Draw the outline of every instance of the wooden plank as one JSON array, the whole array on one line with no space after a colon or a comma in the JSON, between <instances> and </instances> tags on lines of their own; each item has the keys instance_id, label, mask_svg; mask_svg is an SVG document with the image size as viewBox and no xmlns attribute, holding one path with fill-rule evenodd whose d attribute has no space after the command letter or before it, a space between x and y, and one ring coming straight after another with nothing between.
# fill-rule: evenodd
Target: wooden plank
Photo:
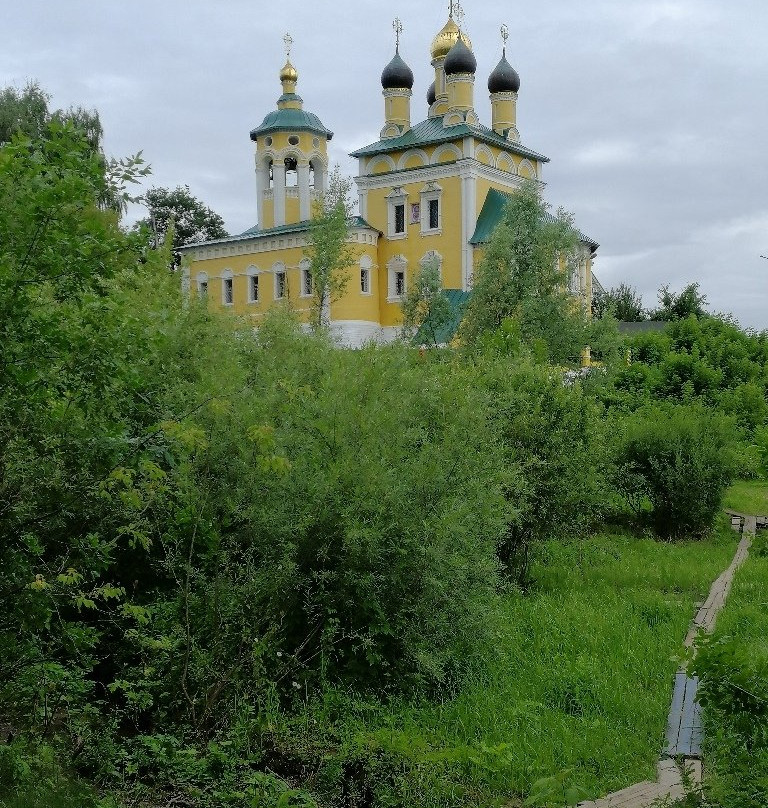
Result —
<instances>
[{"instance_id":1,"label":"wooden plank","mask_svg":"<svg viewBox=\"0 0 768 808\"><path fill-rule=\"evenodd\" d=\"M680 732L685 692L686 681L687 677L684 671L678 671L676 674L672 702L668 716L666 739L667 743L665 754L674 757L677 753L678 740Z\"/></svg>"},{"instance_id":2,"label":"wooden plank","mask_svg":"<svg viewBox=\"0 0 768 808\"><path fill-rule=\"evenodd\" d=\"M677 746L675 752L675 756L681 756L691 757L691 743L695 720L694 707L698 686L698 678L686 677L684 700L681 712L680 723L680 730L677 741Z\"/></svg>"}]
</instances>

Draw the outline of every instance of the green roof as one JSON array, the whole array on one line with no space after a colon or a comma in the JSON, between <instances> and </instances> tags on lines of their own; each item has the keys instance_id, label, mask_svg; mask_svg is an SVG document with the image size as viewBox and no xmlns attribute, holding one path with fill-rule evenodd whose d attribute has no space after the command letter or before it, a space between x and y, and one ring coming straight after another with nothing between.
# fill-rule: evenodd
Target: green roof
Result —
<instances>
[{"instance_id":1,"label":"green roof","mask_svg":"<svg viewBox=\"0 0 768 808\"><path fill-rule=\"evenodd\" d=\"M413 338L414 344L431 344L442 345L450 343L457 332L465 311L466 306L472 293L456 289L443 289L441 293L449 302L451 309L451 317L448 322L433 329L428 318L419 328Z\"/></svg>"},{"instance_id":2,"label":"green roof","mask_svg":"<svg viewBox=\"0 0 768 808\"><path fill-rule=\"evenodd\" d=\"M263 229L256 225L240 234L210 241L194 243L182 246L179 250L189 249L195 247L230 244L250 239L309 231L309 220L296 223ZM378 229L372 226L360 216L353 216L350 220L350 228L366 228L381 233Z\"/></svg>"},{"instance_id":3,"label":"green roof","mask_svg":"<svg viewBox=\"0 0 768 808\"><path fill-rule=\"evenodd\" d=\"M320 134L330 141L334 134L325 127L316 115L301 109L288 108L275 110L267 115L261 125L252 130L250 134L251 140L255 140L260 136L273 132L290 130L291 131L307 131Z\"/></svg>"},{"instance_id":4,"label":"green roof","mask_svg":"<svg viewBox=\"0 0 768 808\"><path fill-rule=\"evenodd\" d=\"M550 162L548 158L520 144L509 141L484 125L471 125L463 123L448 127L444 126L442 117L432 117L418 124L399 137L382 140L351 153L351 157L361 157L452 141L470 136L487 143L517 154L544 162Z\"/></svg>"},{"instance_id":5,"label":"green roof","mask_svg":"<svg viewBox=\"0 0 768 808\"><path fill-rule=\"evenodd\" d=\"M493 188L490 188L477 221L475 232L469 241L470 244L477 245L488 243L495 228L503 218L506 205L513 198L513 194L505 193ZM597 242L577 229L576 233L581 242L588 244L595 251L600 246ZM545 213L547 219L554 222L555 218L551 213Z\"/></svg>"}]
</instances>

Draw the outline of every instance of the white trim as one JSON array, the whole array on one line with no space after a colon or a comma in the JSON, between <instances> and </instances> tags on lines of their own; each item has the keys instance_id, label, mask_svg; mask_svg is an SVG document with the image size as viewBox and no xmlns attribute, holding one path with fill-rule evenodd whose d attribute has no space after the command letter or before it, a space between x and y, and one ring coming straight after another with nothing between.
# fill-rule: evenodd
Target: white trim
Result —
<instances>
[{"instance_id":1,"label":"white trim","mask_svg":"<svg viewBox=\"0 0 768 808\"><path fill-rule=\"evenodd\" d=\"M405 294L408 282L407 267L408 263L407 259L404 255L400 254L392 257L387 263L387 303L400 302ZM402 291L398 294L397 287L397 275L402 273Z\"/></svg>"},{"instance_id":2,"label":"white trim","mask_svg":"<svg viewBox=\"0 0 768 808\"><path fill-rule=\"evenodd\" d=\"M313 280L311 272L311 262L306 258L301 260L299 265L300 277L300 297L305 298L311 298L313 295Z\"/></svg>"},{"instance_id":3,"label":"white trim","mask_svg":"<svg viewBox=\"0 0 768 808\"><path fill-rule=\"evenodd\" d=\"M438 235L442 233L442 217L443 213L442 196L443 190L441 186L434 182L430 182L425 185L420 192L420 231L422 236L429 235ZM438 205L438 220L437 227L433 228L430 227L430 202L436 201Z\"/></svg>"},{"instance_id":4,"label":"white trim","mask_svg":"<svg viewBox=\"0 0 768 808\"><path fill-rule=\"evenodd\" d=\"M234 306L234 272L230 269L223 269L221 276L221 301L223 306ZM226 297L230 297L229 301Z\"/></svg>"},{"instance_id":5,"label":"white trim","mask_svg":"<svg viewBox=\"0 0 768 808\"><path fill-rule=\"evenodd\" d=\"M279 261L272 265L271 271L273 275L273 300L275 301L284 299L288 297L288 277L285 262ZM283 276L283 295L278 295L280 274Z\"/></svg>"},{"instance_id":6,"label":"white trim","mask_svg":"<svg viewBox=\"0 0 768 808\"><path fill-rule=\"evenodd\" d=\"M386 197L387 201L387 233L390 240L404 239L407 238L408 221L407 212L407 204L408 196L401 186L395 186ZM399 205L403 207L403 231L396 231L396 209Z\"/></svg>"},{"instance_id":7,"label":"white trim","mask_svg":"<svg viewBox=\"0 0 768 808\"><path fill-rule=\"evenodd\" d=\"M406 164L409 158L415 155L419 157L422 161L422 166L429 166L430 162L429 157L425 151L421 149L409 149L399 158L397 166L398 170L403 170L406 168ZM416 168L420 168L420 166L410 168L409 170L413 170Z\"/></svg>"},{"instance_id":8,"label":"white trim","mask_svg":"<svg viewBox=\"0 0 768 808\"><path fill-rule=\"evenodd\" d=\"M459 148L455 144L450 143L446 144L443 144L437 147L433 153L430 165L439 165L449 161L441 161L438 159L443 153L447 152L451 153L456 160L460 160L464 156Z\"/></svg>"},{"instance_id":9,"label":"white trim","mask_svg":"<svg viewBox=\"0 0 768 808\"><path fill-rule=\"evenodd\" d=\"M386 154L378 155L371 158L365 170L367 174L372 174L375 167L381 162L385 163L389 167L390 171L398 171L397 166L392 157ZM361 158L360 163L364 162ZM361 172L362 174L362 167Z\"/></svg>"},{"instance_id":10,"label":"white trim","mask_svg":"<svg viewBox=\"0 0 768 808\"><path fill-rule=\"evenodd\" d=\"M247 303L250 304L260 303L261 290L259 287L255 297L253 294L253 279L257 278L257 284L260 288L260 283L258 279L262 271L256 265L251 265L246 269L247 287Z\"/></svg>"},{"instance_id":11,"label":"white trim","mask_svg":"<svg viewBox=\"0 0 768 808\"><path fill-rule=\"evenodd\" d=\"M485 179L507 185L512 189L519 188L522 184L522 180L511 174L491 166L487 166L472 158L464 158L456 163L442 164L415 169L404 172L397 171L387 174L358 176L354 179L360 191L377 190L422 182L435 181L457 177L457 168L460 174L469 170L475 179ZM543 188L545 184L539 181L539 185ZM510 177L515 177L514 181L510 183Z\"/></svg>"}]
</instances>

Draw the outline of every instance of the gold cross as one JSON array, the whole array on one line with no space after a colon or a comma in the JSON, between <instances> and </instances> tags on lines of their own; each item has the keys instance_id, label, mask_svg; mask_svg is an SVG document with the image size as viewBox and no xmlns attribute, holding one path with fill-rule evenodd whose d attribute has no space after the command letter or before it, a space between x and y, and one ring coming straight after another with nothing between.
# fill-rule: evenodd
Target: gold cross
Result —
<instances>
[{"instance_id":1,"label":"gold cross","mask_svg":"<svg viewBox=\"0 0 768 808\"><path fill-rule=\"evenodd\" d=\"M464 28L465 16L464 10L459 0L455 0L454 5L454 15L456 19L457 25L462 32Z\"/></svg>"},{"instance_id":2,"label":"gold cross","mask_svg":"<svg viewBox=\"0 0 768 808\"><path fill-rule=\"evenodd\" d=\"M396 48L399 49L400 36L403 31L403 27L402 23L400 19L396 17L393 23L393 28L396 34Z\"/></svg>"},{"instance_id":3,"label":"gold cross","mask_svg":"<svg viewBox=\"0 0 768 808\"><path fill-rule=\"evenodd\" d=\"M287 32L283 39L285 46L287 58L290 59L290 55L292 47L294 41L290 34Z\"/></svg>"}]
</instances>

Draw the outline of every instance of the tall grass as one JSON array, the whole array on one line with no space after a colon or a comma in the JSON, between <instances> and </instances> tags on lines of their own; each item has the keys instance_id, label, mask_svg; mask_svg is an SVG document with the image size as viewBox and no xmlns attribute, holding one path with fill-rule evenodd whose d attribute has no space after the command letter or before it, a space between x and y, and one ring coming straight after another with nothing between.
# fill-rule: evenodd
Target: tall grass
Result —
<instances>
[{"instance_id":1,"label":"tall grass","mask_svg":"<svg viewBox=\"0 0 768 808\"><path fill-rule=\"evenodd\" d=\"M571 780L597 796L652 776L662 744L676 661L697 602L703 600L712 582L729 563L735 542L723 520L719 531L706 541L666 543L619 534L603 534L584 542L544 544L535 569L538 587L526 597L514 591L500 597L488 620L493 629L493 642L484 648L482 662L451 698L438 703L394 703L384 706L347 699L338 692L313 708L304 721L333 727L334 750L320 767L317 783L322 788L353 771L360 788L369 788L374 798L370 805L417 805L424 807L515 805L537 779L572 767Z\"/></svg>"}]
</instances>

